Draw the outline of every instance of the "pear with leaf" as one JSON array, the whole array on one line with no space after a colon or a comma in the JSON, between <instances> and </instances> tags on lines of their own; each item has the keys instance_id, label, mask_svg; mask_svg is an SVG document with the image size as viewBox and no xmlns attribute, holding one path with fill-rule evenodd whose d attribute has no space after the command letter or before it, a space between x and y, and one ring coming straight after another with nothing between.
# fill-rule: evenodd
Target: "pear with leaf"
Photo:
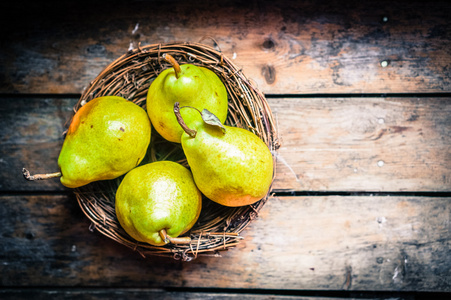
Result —
<instances>
[{"instance_id":1,"label":"pear with leaf","mask_svg":"<svg viewBox=\"0 0 451 300\"><path fill-rule=\"evenodd\" d=\"M174 112L180 125L184 131L181 140L181 144L194 178L195 183L201 192L208 198L225 206L235 207L252 204L263 198L269 191L273 177L273 157L267 145L255 134L245 129L223 125L214 114L205 109L200 111L191 107L181 107L178 102L174 106ZM193 110L202 116L202 120L191 123L190 127L185 123L181 113L181 110Z\"/></svg>"},{"instance_id":2,"label":"pear with leaf","mask_svg":"<svg viewBox=\"0 0 451 300\"><path fill-rule=\"evenodd\" d=\"M183 131L179 125L173 111L174 103L178 102L182 105L187 105L199 108L205 108L214 113L223 123L226 119L228 110L228 101L226 88L218 76L212 71L204 67L191 64L179 64L170 54L162 54L163 59L170 63L173 66L161 72L150 85L147 96L147 110L153 126L160 135L167 140L173 142L180 143L181 136ZM181 113L185 121L188 125L198 117L194 111L187 110Z\"/></svg>"},{"instance_id":3,"label":"pear with leaf","mask_svg":"<svg viewBox=\"0 0 451 300\"><path fill-rule=\"evenodd\" d=\"M68 129L58 160L59 171L54 173L30 175L29 170L23 169L23 176L29 180L38 180L59 177L62 184L70 188L76 188L94 181L113 179L119 177L140 164L146 154L151 136L151 123L145 110L136 104L118 96L104 96L90 100L75 113Z\"/></svg>"}]
</instances>

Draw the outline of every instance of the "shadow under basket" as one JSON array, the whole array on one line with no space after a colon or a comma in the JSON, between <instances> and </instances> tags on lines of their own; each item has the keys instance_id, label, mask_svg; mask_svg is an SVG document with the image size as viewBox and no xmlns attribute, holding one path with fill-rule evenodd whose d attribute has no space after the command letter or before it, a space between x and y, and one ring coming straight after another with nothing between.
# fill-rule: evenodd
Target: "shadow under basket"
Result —
<instances>
[{"instance_id":1,"label":"shadow under basket","mask_svg":"<svg viewBox=\"0 0 451 300\"><path fill-rule=\"evenodd\" d=\"M75 111L88 101L101 96L116 95L132 101L147 110L153 107L146 107L147 91L153 80L164 70L173 67L162 58L163 53L171 54L180 64L188 63L205 67L215 72L223 82L228 93L229 110L226 124L247 129L259 136L267 145L273 154L279 147L277 131L272 113L265 98L233 63L219 51L207 45L196 43L172 43L168 44L153 44L129 51L114 61L102 71L84 92L75 107ZM123 176L114 180L94 182L86 186L74 189L77 200L84 213L92 222L91 228L112 239L138 252L144 257L152 255L171 257L177 260L189 261L201 255L210 255L219 256L220 251L236 246L242 238L240 234L250 222L254 219L267 200L271 191L262 199L251 205L239 207L226 207L204 198L200 216L193 228L182 236L191 236L191 244L169 244L159 247L136 241L125 232L117 220L115 212L115 194ZM147 155L141 164L162 160L173 160L189 168L180 145L164 140L156 131L152 129L152 138Z\"/></svg>"}]
</instances>

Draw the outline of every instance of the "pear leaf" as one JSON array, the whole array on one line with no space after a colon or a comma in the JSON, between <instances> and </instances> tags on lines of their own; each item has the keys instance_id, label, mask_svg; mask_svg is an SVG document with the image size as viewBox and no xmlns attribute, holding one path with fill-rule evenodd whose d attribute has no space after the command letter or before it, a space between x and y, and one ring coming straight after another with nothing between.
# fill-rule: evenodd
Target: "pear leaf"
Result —
<instances>
[{"instance_id":1,"label":"pear leaf","mask_svg":"<svg viewBox=\"0 0 451 300\"><path fill-rule=\"evenodd\" d=\"M210 125L220 127L224 134L226 133L226 129L218 117L206 109L203 109L201 113L202 118L204 122Z\"/></svg>"}]
</instances>

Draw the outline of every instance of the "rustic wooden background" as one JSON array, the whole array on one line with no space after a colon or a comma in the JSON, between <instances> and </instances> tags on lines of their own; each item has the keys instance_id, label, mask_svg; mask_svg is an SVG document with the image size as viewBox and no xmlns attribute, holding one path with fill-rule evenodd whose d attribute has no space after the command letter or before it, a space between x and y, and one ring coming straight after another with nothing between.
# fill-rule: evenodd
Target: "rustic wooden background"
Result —
<instances>
[{"instance_id":1,"label":"rustic wooden background","mask_svg":"<svg viewBox=\"0 0 451 300\"><path fill-rule=\"evenodd\" d=\"M451 34L450 5L444 1L228 1L30 1L14 0L0 4L0 217L0 299L112 299L199 299L260 299L275 298L288 299L373 298L420 299L441 296L451 292ZM20 171L25 166L36 172L55 170L67 120L81 93L104 67L132 47L173 41L201 42L218 47L264 92L276 118L282 144L279 150L274 195L244 232L241 245L216 257L200 257L190 263L151 257L145 258L90 229L90 223L81 211L71 191L63 187L57 179L43 182L25 182Z\"/></svg>"}]
</instances>

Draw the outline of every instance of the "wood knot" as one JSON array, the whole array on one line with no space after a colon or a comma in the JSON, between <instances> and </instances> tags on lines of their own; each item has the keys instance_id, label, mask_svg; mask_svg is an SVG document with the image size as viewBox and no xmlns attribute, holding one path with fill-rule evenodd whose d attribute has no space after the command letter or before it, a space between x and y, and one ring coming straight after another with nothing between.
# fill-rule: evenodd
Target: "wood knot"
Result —
<instances>
[{"instance_id":1,"label":"wood knot","mask_svg":"<svg viewBox=\"0 0 451 300\"><path fill-rule=\"evenodd\" d=\"M274 67L269 65L267 65L262 68L262 74L268 84L272 84L275 82L276 78L276 71Z\"/></svg>"},{"instance_id":2,"label":"wood knot","mask_svg":"<svg viewBox=\"0 0 451 300\"><path fill-rule=\"evenodd\" d=\"M105 56L106 52L106 47L100 44L94 44L86 47L85 50L87 54L88 55L92 57L101 57Z\"/></svg>"},{"instance_id":3,"label":"wood knot","mask_svg":"<svg viewBox=\"0 0 451 300\"><path fill-rule=\"evenodd\" d=\"M273 49L275 46L275 42L270 38L268 38L263 42L262 46L264 49L269 50Z\"/></svg>"}]
</instances>

